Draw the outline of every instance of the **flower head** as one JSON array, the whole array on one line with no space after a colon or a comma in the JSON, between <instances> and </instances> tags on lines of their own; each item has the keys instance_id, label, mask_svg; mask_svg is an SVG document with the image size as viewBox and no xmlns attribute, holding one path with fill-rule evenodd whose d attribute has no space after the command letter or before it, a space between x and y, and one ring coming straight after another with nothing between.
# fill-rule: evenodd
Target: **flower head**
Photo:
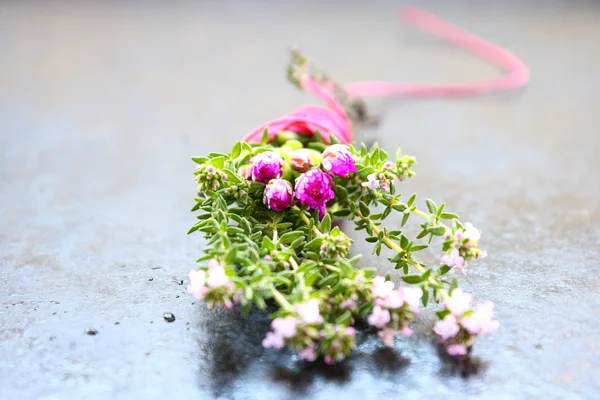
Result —
<instances>
[{"instance_id":1,"label":"flower head","mask_svg":"<svg viewBox=\"0 0 600 400\"><path fill-rule=\"evenodd\" d=\"M434 328L435 333L439 335L442 340L444 341L457 335L460 329L456 319L453 315L447 315L443 320L439 320L435 323Z\"/></svg>"},{"instance_id":2,"label":"flower head","mask_svg":"<svg viewBox=\"0 0 600 400\"><path fill-rule=\"evenodd\" d=\"M460 324L471 334L476 334L480 333L483 334L488 333L498 328L499 324L498 321L492 319L493 317L493 312L494 304L489 301L477 305L477 310L471 315L461 318Z\"/></svg>"},{"instance_id":3,"label":"flower head","mask_svg":"<svg viewBox=\"0 0 600 400\"><path fill-rule=\"evenodd\" d=\"M274 152L264 152L254 156L251 160L251 175L253 180L264 183L268 182L272 179L280 177L282 172L282 161Z\"/></svg>"},{"instance_id":4,"label":"flower head","mask_svg":"<svg viewBox=\"0 0 600 400\"><path fill-rule=\"evenodd\" d=\"M300 318L304 323L311 324L318 324L323 322L323 318L320 314L319 307L319 301L316 299L311 299L304 303L296 304L294 306L294 311L298 314Z\"/></svg>"},{"instance_id":5,"label":"flower head","mask_svg":"<svg viewBox=\"0 0 600 400\"><path fill-rule=\"evenodd\" d=\"M456 267L460 269L464 269L465 262L464 258L460 254L458 248L453 248L449 253L445 254L441 257L441 263L449 267Z\"/></svg>"},{"instance_id":6,"label":"flower head","mask_svg":"<svg viewBox=\"0 0 600 400\"><path fill-rule=\"evenodd\" d=\"M311 209L320 211L321 217L324 216L326 208L326 204L329 200L333 199L335 195L332 189L334 185L333 179L328 175L324 173L319 169L312 169L301 175L296 181L295 195L300 203L307 206Z\"/></svg>"},{"instance_id":7,"label":"flower head","mask_svg":"<svg viewBox=\"0 0 600 400\"><path fill-rule=\"evenodd\" d=\"M191 293L195 298L199 300L203 299L207 292L206 283L206 271L202 270L191 270L189 274L190 283L187 288L189 293Z\"/></svg>"},{"instance_id":8,"label":"flower head","mask_svg":"<svg viewBox=\"0 0 600 400\"><path fill-rule=\"evenodd\" d=\"M364 187L366 187L370 189L377 189L380 187L380 183L375 174L373 173L367 176L368 181L361 184Z\"/></svg>"},{"instance_id":9,"label":"flower head","mask_svg":"<svg viewBox=\"0 0 600 400\"><path fill-rule=\"evenodd\" d=\"M293 190L290 182L282 179L271 179L265 189L263 201L267 206L277 212L281 211L293 205L294 201Z\"/></svg>"},{"instance_id":10,"label":"flower head","mask_svg":"<svg viewBox=\"0 0 600 400\"><path fill-rule=\"evenodd\" d=\"M210 269L209 267L208 276L206 280L207 286L213 288L226 286L229 282L229 277L226 275L225 270L222 266L218 265Z\"/></svg>"},{"instance_id":11,"label":"flower head","mask_svg":"<svg viewBox=\"0 0 600 400\"><path fill-rule=\"evenodd\" d=\"M368 317L368 322L369 324L378 328L383 328L389 323L391 318L390 314L388 310L377 305L373 307L372 313Z\"/></svg>"},{"instance_id":12,"label":"flower head","mask_svg":"<svg viewBox=\"0 0 600 400\"><path fill-rule=\"evenodd\" d=\"M309 170L314 167L315 161L313 157L315 152L312 150L303 148L294 150L291 154L290 161L290 165L293 170L297 172L305 172Z\"/></svg>"},{"instance_id":13,"label":"flower head","mask_svg":"<svg viewBox=\"0 0 600 400\"><path fill-rule=\"evenodd\" d=\"M283 348L285 346L285 342L284 337L272 332L267 332L266 337L263 339L262 344L265 348L274 348L279 350Z\"/></svg>"},{"instance_id":14,"label":"flower head","mask_svg":"<svg viewBox=\"0 0 600 400\"><path fill-rule=\"evenodd\" d=\"M404 303L410 307L414 311L418 309L420 304L420 300L423 295L423 292L420 288L402 287L398 290L402 292Z\"/></svg>"},{"instance_id":15,"label":"flower head","mask_svg":"<svg viewBox=\"0 0 600 400\"><path fill-rule=\"evenodd\" d=\"M300 359L304 360L305 361L311 362L315 361L317 357L317 353L314 347L312 346L308 346L303 349L299 354Z\"/></svg>"},{"instance_id":16,"label":"flower head","mask_svg":"<svg viewBox=\"0 0 600 400\"><path fill-rule=\"evenodd\" d=\"M384 298L389 295L392 291L394 287L394 283L386 280L384 276L376 276L373 280L371 291L374 297Z\"/></svg>"},{"instance_id":17,"label":"flower head","mask_svg":"<svg viewBox=\"0 0 600 400\"><path fill-rule=\"evenodd\" d=\"M323 153L323 159L322 166L325 171L330 174L341 177L347 177L352 172L357 171L353 157L347 145L339 144L335 144L328 147Z\"/></svg>"},{"instance_id":18,"label":"flower head","mask_svg":"<svg viewBox=\"0 0 600 400\"><path fill-rule=\"evenodd\" d=\"M459 316L463 314L470 308L470 304L472 300L472 295L468 293L464 293L461 288L457 288L452 291L451 296L449 299L444 300L443 305L455 316Z\"/></svg>"},{"instance_id":19,"label":"flower head","mask_svg":"<svg viewBox=\"0 0 600 400\"><path fill-rule=\"evenodd\" d=\"M297 323L297 319L291 316L276 318L271 322L271 326L275 334L279 335L285 338L290 338L296 335L297 331L296 325Z\"/></svg>"},{"instance_id":20,"label":"flower head","mask_svg":"<svg viewBox=\"0 0 600 400\"><path fill-rule=\"evenodd\" d=\"M469 240L476 242L480 241L481 235L480 231L476 228L469 222L468 221L465 225L464 237Z\"/></svg>"}]
</instances>

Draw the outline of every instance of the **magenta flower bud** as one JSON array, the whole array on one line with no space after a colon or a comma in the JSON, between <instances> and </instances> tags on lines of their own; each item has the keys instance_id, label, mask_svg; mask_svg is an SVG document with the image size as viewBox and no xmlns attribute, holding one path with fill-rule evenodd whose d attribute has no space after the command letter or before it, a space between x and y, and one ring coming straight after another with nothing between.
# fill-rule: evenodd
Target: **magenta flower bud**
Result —
<instances>
[{"instance_id":1,"label":"magenta flower bud","mask_svg":"<svg viewBox=\"0 0 600 400\"><path fill-rule=\"evenodd\" d=\"M297 172L305 172L311 169L315 165L311 154L313 151L306 149L298 149L291 152L290 165L293 170Z\"/></svg>"},{"instance_id":2,"label":"magenta flower bud","mask_svg":"<svg viewBox=\"0 0 600 400\"><path fill-rule=\"evenodd\" d=\"M238 170L238 175L240 175L243 179L250 180L251 180L252 176L251 171L251 166L249 165L242 165Z\"/></svg>"},{"instance_id":3,"label":"magenta flower bud","mask_svg":"<svg viewBox=\"0 0 600 400\"><path fill-rule=\"evenodd\" d=\"M294 198L292 186L288 181L281 179L271 179L265 189L263 201L268 207L277 212L281 211L288 208L294 204Z\"/></svg>"},{"instance_id":4,"label":"magenta flower bud","mask_svg":"<svg viewBox=\"0 0 600 400\"><path fill-rule=\"evenodd\" d=\"M307 206L311 209L320 211L320 216L323 217L326 210L326 204L329 200L333 199L335 195L332 189L334 185L333 179L328 175L324 173L319 169L312 169L300 176L296 181L296 189L295 193L296 197L300 203Z\"/></svg>"},{"instance_id":5,"label":"magenta flower bud","mask_svg":"<svg viewBox=\"0 0 600 400\"><path fill-rule=\"evenodd\" d=\"M347 177L349 173L357 171L352 154L351 154L347 145L336 144L328 147L323 153L323 160L322 164L323 168L327 173L340 177Z\"/></svg>"},{"instance_id":6,"label":"magenta flower bud","mask_svg":"<svg viewBox=\"0 0 600 400\"><path fill-rule=\"evenodd\" d=\"M267 183L272 179L279 178L282 172L282 162L280 158L272 152L265 152L254 156L251 160L251 175L253 180L258 182Z\"/></svg>"}]
</instances>

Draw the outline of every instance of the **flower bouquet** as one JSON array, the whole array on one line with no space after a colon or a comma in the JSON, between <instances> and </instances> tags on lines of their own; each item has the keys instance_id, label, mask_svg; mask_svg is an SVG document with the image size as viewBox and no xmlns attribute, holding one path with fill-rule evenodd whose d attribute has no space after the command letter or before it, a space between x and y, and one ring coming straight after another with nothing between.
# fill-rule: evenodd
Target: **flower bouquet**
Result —
<instances>
[{"instance_id":1,"label":"flower bouquet","mask_svg":"<svg viewBox=\"0 0 600 400\"><path fill-rule=\"evenodd\" d=\"M266 309L268 303L273 304L270 329L262 343L265 347L277 349L288 347L298 352L300 358L310 362L322 356L326 363L340 362L355 346L356 324L362 320L372 327L385 345L392 346L395 337L412 335L411 325L420 308L432 303L439 304L438 319L433 329L449 355L466 356L476 336L493 331L499 324L493 318L493 304L488 301L472 307L472 295L459 289L456 271L464 273L468 263L487 257L479 245L481 234L470 222L460 222L458 215L447 210L445 205L426 198L424 210L417 208L417 195L404 196L399 191L402 181L414 177L415 158L398 150L392 156L381 147L352 143L352 129L369 121L361 95L453 95L470 94L521 86L525 72L514 56L418 10L404 10L405 19L473 52L503 61L511 73L501 81L435 87L375 82L360 82L341 86L309 64L303 56L293 51L287 77L293 84L322 98L327 107L309 105L255 128L227 154L214 152L192 159L197 165L194 174L198 192L193 211L197 213L197 221L189 232L202 232L207 240L199 269L190 272L189 292L209 306L230 309L238 305L245 314L253 308ZM388 260L402 274L399 286L370 268L360 268L360 256L351 253L353 241L335 223L342 218L351 222L357 230L365 232L365 240L373 245L373 253L379 256L384 248L391 250ZM437 261L427 265L418 254L429 246L438 246L441 257ZM421 229L414 238L406 234L404 226L413 223ZM393 213L398 216L396 224L385 224Z\"/></svg>"}]
</instances>

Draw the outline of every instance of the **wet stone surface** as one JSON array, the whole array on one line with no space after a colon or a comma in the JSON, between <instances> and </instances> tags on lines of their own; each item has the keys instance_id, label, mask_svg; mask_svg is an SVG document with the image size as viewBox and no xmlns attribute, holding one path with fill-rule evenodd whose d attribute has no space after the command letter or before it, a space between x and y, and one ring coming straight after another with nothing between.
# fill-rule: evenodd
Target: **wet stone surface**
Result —
<instances>
[{"instance_id":1,"label":"wet stone surface","mask_svg":"<svg viewBox=\"0 0 600 400\"><path fill-rule=\"evenodd\" d=\"M447 202L448 208L483 231L482 245L491 255L473 266L461 283L479 301L494 300L501 329L476 343L471 357L458 364L439 355L431 331L433 312L424 312L417 320L414 336L385 349L366 327L359 331L357 350L341 365L303 364L292 353L264 350L260 344L267 329L267 314L254 312L245 320L236 312L210 311L186 294L186 274L202 251L202 239L184 234L195 219L189 211L194 194L190 156L225 150L252 127L313 100L284 82L286 48L296 44L340 80L385 79L412 82L454 82L494 76L499 71L395 21L393 5L385 2L284 6L266 2L218 4L210 1L183 4L2 2L0 8L0 385L5 399L126 399L193 398L250 399L353 398L595 399L600 389L600 336L598 332L600 312L600 210L598 110L600 99L599 3L593 2L469 2L420 3L423 7L518 54L531 68L533 79L526 89L507 94L456 100L373 100L368 103L381 118L379 126L363 133L390 150L400 147L418 159L416 179L402 184L402 191ZM371 250L355 232L356 253L370 254ZM367 255L361 264L389 268L383 262ZM165 309L177 316L177 323L163 323ZM85 335L88 328L99 331L96 336ZM436 254L423 255L434 262Z\"/></svg>"}]
</instances>

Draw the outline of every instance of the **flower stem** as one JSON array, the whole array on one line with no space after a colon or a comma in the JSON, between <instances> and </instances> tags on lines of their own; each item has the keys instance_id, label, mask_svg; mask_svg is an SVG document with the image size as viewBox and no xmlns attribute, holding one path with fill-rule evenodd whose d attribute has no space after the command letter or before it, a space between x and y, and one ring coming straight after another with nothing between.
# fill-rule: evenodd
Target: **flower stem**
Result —
<instances>
[{"instance_id":1,"label":"flower stem","mask_svg":"<svg viewBox=\"0 0 600 400\"><path fill-rule=\"evenodd\" d=\"M381 231L377 225L370 219L364 217L358 208L355 209L355 213L359 218L368 220L375 235L378 236ZM392 249L397 252L400 253L404 251L402 248L388 237L384 235L381 240ZM406 262L413 266L419 273L423 274L427 271L418 263L407 259ZM448 299L449 297L448 293L444 289L439 289L439 293L444 299ZM427 279L432 283L437 284L439 283L432 275Z\"/></svg>"},{"instance_id":2,"label":"flower stem","mask_svg":"<svg viewBox=\"0 0 600 400\"><path fill-rule=\"evenodd\" d=\"M308 227L310 224L310 220L306 216L302 210L296 206L294 206L293 209L294 210L299 212L300 216L302 219L306 224ZM313 228L313 233L319 237L323 236L323 235L314 225Z\"/></svg>"},{"instance_id":3,"label":"flower stem","mask_svg":"<svg viewBox=\"0 0 600 400\"><path fill-rule=\"evenodd\" d=\"M273 297L280 306L285 309L290 311L293 310L293 307L281 293L273 287L271 290Z\"/></svg>"}]
</instances>

